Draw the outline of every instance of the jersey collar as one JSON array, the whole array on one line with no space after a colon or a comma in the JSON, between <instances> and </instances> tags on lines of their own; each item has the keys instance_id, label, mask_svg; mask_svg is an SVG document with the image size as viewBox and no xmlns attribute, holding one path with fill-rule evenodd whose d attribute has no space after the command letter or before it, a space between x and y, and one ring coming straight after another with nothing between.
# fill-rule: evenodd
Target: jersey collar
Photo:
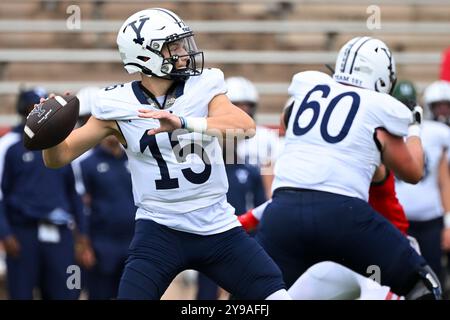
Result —
<instances>
[{"instance_id":1,"label":"jersey collar","mask_svg":"<svg viewBox=\"0 0 450 320\"><path fill-rule=\"evenodd\" d=\"M132 82L132 87L134 94L139 102L142 104L149 105L153 104L161 109L164 109L164 106L161 106L152 93L148 91L144 91L144 90L140 84L140 80ZM182 95L183 95L184 91L185 81L177 81L170 87L167 93L176 99ZM149 100L153 101L153 103L149 103Z\"/></svg>"}]
</instances>

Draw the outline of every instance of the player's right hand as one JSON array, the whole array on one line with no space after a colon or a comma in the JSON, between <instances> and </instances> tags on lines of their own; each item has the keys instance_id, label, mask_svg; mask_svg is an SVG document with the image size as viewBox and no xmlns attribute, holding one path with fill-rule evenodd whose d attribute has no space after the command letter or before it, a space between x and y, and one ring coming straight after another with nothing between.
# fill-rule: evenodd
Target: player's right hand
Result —
<instances>
[{"instance_id":1,"label":"player's right hand","mask_svg":"<svg viewBox=\"0 0 450 320\"><path fill-rule=\"evenodd\" d=\"M53 99L56 95L55 93L50 93L47 98L40 98L40 103L42 103L49 99ZM65 91L64 94L66 96L70 95L71 93L69 91ZM35 107L38 105L36 104L33 106Z\"/></svg>"},{"instance_id":2,"label":"player's right hand","mask_svg":"<svg viewBox=\"0 0 450 320\"><path fill-rule=\"evenodd\" d=\"M20 243L14 235L10 235L8 236L2 240L5 251L7 255L13 258L15 258L19 256L21 249Z\"/></svg>"},{"instance_id":3,"label":"player's right hand","mask_svg":"<svg viewBox=\"0 0 450 320\"><path fill-rule=\"evenodd\" d=\"M140 109L138 116L142 118L158 119L160 123L160 127L148 130L147 133L149 135L154 135L158 133L165 132L171 132L177 129L181 128L181 121L179 117L175 115L170 112L164 111L156 111L145 109Z\"/></svg>"},{"instance_id":4,"label":"player's right hand","mask_svg":"<svg viewBox=\"0 0 450 320\"><path fill-rule=\"evenodd\" d=\"M78 263L84 268L89 269L93 267L96 263L96 259L94 251L92 247L90 239L87 236L83 235L79 235L76 237L75 246L75 258L77 262Z\"/></svg>"}]
</instances>

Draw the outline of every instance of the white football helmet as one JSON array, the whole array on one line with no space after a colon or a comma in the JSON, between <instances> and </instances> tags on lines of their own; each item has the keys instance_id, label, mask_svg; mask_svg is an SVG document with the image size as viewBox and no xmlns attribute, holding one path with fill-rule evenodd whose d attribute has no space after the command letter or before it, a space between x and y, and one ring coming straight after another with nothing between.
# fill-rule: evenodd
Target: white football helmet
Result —
<instances>
[{"instance_id":1,"label":"white football helmet","mask_svg":"<svg viewBox=\"0 0 450 320\"><path fill-rule=\"evenodd\" d=\"M239 107L249 115L253 118L256 112L259 96L256 88L251 81L243 77L231 77L226 79L227 91L227 96L231 102Z\"/></svg>"},{"instance_id":2,"label":"white football helmet","mask_svg":"<svg viewBox=\"0 0 450 320\"><path fill-rule=\"evenodd\" d=\"M226 83L228 90L226 94L231 102L245 102L254 104L258 104L259 96L256 88L251 81L243 77L230 77L226 79Z\"/></svg>"},{"instance_id":3,"label":"white football helmet","mask_svg":"<svg viewBox=\"0 0 450 320\"><path fill-rule=\"evenodd\" d=\"M425 89L424 94L424 102L427 107L430 107L432 103L444 101L449 101L450 103L450 83L446 81L442 80L438 81L436 81L431 84Z\"/></svg>"},{"instance_id":4,"label":"white football helmet","mask_svg":"<svg viewBox=\"0 0 450 320\"><path fill-rule=\"evenodd\" d=\"M140 72L148 76L154 76L166 79L186 79L190 76L196 76L202 73L204 64L203 57L203 53L197 49L193 36L192 30L174 13L168 10L160 8L152 8L137 12L128 18L119 30L117 38L117 43L124 66L128 73L133 73ZM185 68L176 68L176 62L181 58L188 58ZM165 58L162 52L163 47L167 49L169 53Z\"/></svg>"},{"instance_id":5,"label":"white football helmet","mask_svg":"<svg viewBox=\"0 0 450 320\"><path fill-rule=\"evenodd\" d=\"M391 93L395 85L396 79L396 73L395 62L392 54L384 42L374 38L368 37L356 37L346 43L341 49L338 55L335 68L334 79L339 82L384 93Z\"/></svg>"},{"instance_id":6,"label":"white football helmet","mask_svg":"<svg viewBox=\"0 0 450 320\"><path fill-rule=\"evenodd\" d=\"M423 99L424 97L425 110L427 113L427 117L450 125L450 82L442 80L436 81L431 84L425 89Z\"/></svg>"}]
</instances>

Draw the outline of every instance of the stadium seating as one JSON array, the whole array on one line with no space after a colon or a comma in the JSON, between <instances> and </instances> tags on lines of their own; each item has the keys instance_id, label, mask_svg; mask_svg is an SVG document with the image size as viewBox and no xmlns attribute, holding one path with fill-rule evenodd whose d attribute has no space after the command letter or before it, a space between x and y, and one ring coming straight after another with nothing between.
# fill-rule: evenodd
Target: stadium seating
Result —
<instances>
[{"instance_id":1,"label":"stadium seating","mask_svg":"<svg viewBox=\"0 0 450 320\"><path fill-rule=\"evenodd\" d=\"M327 71L324 63L332 63L339 47L349 39L357 35L372 35L384 39L396 54L399 77L412 80L419 84L420 89L438 77L441 52L450 45L450 2L439 0L424 0L381 2L381 29L367 30L366 21L371 13L366 12L372 1L345 0L341 1L220 1L154 1L151 6L161 6L178 12L197 32L197 45L205 50L207 65L221 67L227 76L242 75L256 82L261 95L261 106L258 120L265 123L274 124L287 96L286 89L292 75L298 71L312 69ZM70 30L66 28L67 8L71 3L66 1L3 0L0 5L0 127L11 121L16 93L20 85L49 84L51 89L61 89L78 90L83 83L103 85L109 83L128 81L133 78L126 74L121 65L116 50L115 40L117 28L125 17L148 6L148 2L137 0L113 0L80 2L81 16L81 30ZM74 50L66 52L57 49Z\"/></svg>"}]
</instances>

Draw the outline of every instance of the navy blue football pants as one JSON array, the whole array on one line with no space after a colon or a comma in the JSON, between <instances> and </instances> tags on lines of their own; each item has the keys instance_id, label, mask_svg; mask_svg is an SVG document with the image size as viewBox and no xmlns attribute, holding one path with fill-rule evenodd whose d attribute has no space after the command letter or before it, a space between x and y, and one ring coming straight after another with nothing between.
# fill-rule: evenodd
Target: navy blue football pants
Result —
<instances>
[{"instance_id":1,"label":"navy blue football pants","mask_svg":"<svg viewBox=\"0 0 450 320\"><path fill-rule=\"evenodd\" d=\"M197 285L197 289L196 300L218 300L219 288L215 282L210 279L202 273L198 273Z\"/></svg>"},{"instance_id":2,"label":"navy blue football pants","mask_svg":"<svg viewBox=\"0 0 450 320\"><path fill-rule=\"evenodd\" d=\"M420 249L422 255L439 278L441 283L445 283L443 276L441 260L443 252L441 248L441 236L443 228L443 218L440 217L426 221L410 221L410 226L407 233L414 237L418 241Z\"/></svg>"},{"instance_id":3,"label":"navy blue football pants","mask_svg":"<svg viewBox=\"0 0 450 320\"><path fill-rule=\"evenodd\" d=\"M272 260L256 241L247 235L242 227L237 227L219 234L204 236L174 230L150 220L141 220L136 220L135 234L131 244L128 257L119 287L118 299L160 299L176 275L187 269L193 269L203 273L229 292L238 296L243 299L263 299L278 290L285 288L280 270Z\"/></svg>"},{"instance_id":4,"label":"navy blue football pants","mask_svg":"<svg viewBox=\"0 0 450 320\"><path fill-rule=\"evenodd\" d=\"M369 204L361 199L324 192L307 190L276 190L273 197L273 201L269 204L265 211L257 232L256 238L278 265L282 271L287 286L291 286L303 272L316 263L327 260L335 261L365 276L372 276L375 269L380 271L379 277L381 284L390 286L397 294L406 294L418 280L417 272L420 267L426 264L425 260L415 252L407 240L390 222L373 210Z\"/></svg>"}]
</instances>

